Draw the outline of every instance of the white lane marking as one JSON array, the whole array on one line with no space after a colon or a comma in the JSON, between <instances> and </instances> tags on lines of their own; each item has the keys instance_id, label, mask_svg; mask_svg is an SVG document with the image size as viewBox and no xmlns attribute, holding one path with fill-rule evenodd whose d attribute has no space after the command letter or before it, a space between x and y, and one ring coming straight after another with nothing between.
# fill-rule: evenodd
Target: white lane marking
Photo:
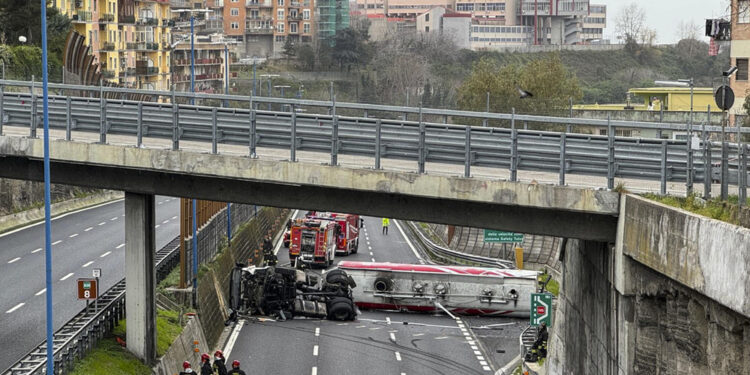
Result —
<instances>
[{"instance_id":1,"label":"white lane marking","mask_svg":"<svg viewBox=\"0 0 750 375\"><path fill-rule=\"evenodd\" d=\"M162 205L163 203L163 201L161 201L157 203L159 204L157 205Z\"/></svg>"},{"instance_id":2,"label":"white lane marking","mask_svg":"<svg viewBox=\"0 0 750 375\"><path fill-rule=\"evenodd\" d=\"M115 248L118 249L119 249L125 246L125 244L123 243L119 245Z\"/></svg>"},{"instance_id":3,"label":"white lane marking","mask_svg":"<svg viewBox=\"0 0 750 375\"><path fill-rule=\"evenodd\" d=\"M106 224L106 222L101 222L97 225L102 226Z\"/></svg>"},{"instance_id":4,"label":"white lane marking","mask_svg":"<svg viewBox=\"0 0 750 375\"><path fill-rule=\"evenodd\" d=\"M478 347L475 345L473 345L469 346L473 349L471 350L478 350Z\"/></svg>"},{"instance_id":5,"label":"white lane marking","mask_svg":"<svg viewBox=\"0 0 750 375\"><path fill-rule=\"evenodd\" d=\"M87 232L93 229L93 227L89 227L84 230L86 232Z\"/></svg>"},{"instance_id":6,"label":"white lane marking","mask_svg":"<svg viewBox=\"0 0 750 375\"><path fill-rule=\"evenodd\" d=\"M36 295L34 296L38 296L45 293L46 292L46 288L43 289L38 292L34 294Z\"/></svg>"},{"instance_id":7,"label":"white lane marking","mask_svg":"<svg viewBox=\"0 0 750 375\"><path fill-rule=\"evenodd\" d=\"M320 328L318 327L316 327L315 331L315 335L317 338L320 334Z\"/></svg>"},{"instance_id":8,"label":"white lane marking","mask_svg":"<svg viewBox=\"0 0 750 375\"><path fill-rule=\"evenodd\" d=\"M402 359L400 354L397 350L395 353L395 356L397 361L401 361Z\"/></svg>"},{"instance_id":9,"label":"white lane marking","mask_svg":"<svg viewBox=\"0 0 750 375\"><path fill-rule=\"evenodd\" d=\"M386 321L387 325L391 325L391 321L390 317L386 317Z\"/></svg>"},{"instance_id":10,"label":"white lane marking","mask_svg":"<svg viewBox=\"0 0 750 375\"><path fill-rule=\"evenodd\" d=\"M75 233L71 235L70 234L69 238L73 238L78 236L78 233Z\"/></svg>"},{"instance_id":11,"label":"white lane marking","mask_svg":"<svg viewBox=\"0 0 750 375\"><path fill-rule=\"evenodd\" d=\"M422 336L425 334L423 333L416 333L411 336L417 337Z\"/></svg>"},{"instance_id":12,"label":"white lane marking","mask_svg":"<svg viewBox=\"0 0 750 375\"><path fill-rule=\"evenodd\" d=\"M480 365L482 365L484 367L488 365L489 364L485 361L480 361Z\"/></svg>"},{"instance_id":13,"label":"white lane marking","mask_svg":"<svg viewBox=\"0 0 750 375\"><path fill-rule=\"evenodd\" d=\"M373 256L374 255L373 252L369 252L369 255Z\"/></svg>"},{"instance_id":14,"label":"white lane marking","mask_svg":"<svg viewBox=\"0 0 750 375\"><path fill-rule=\"evenodd\" d=\"M112 251L108 251L108 252L103 253L105 254L100 255L100 258L102 258L107 256L112 253L110 252Z\"/></svg>"},{"instance_id":15,"label":"white lane marking","mask_svg":"<svg viewBox=\"0 0 750 375\"><path fill-rule=\"evenodd\" d=\"M160 227L160 224L156 224L158 225L155 225L155 229L156 229Z\"/></svg>"},{"instance_id":16,"label":"white lane marking","mask_svg":"<svg viewBox=\"0 0 750 375\"><path fill-rule=\"evenodd\" d=\"M114 217L110 219L110 221L114 221L118 219L118 217Z\"/></svg>"},{"instance_id":17,"label":"white lane marking","mask_svg":"<svg viewBox=\"0 0 750 375\"><path fill-rule=\"evenodd\" d=\"M38 248L32 251L30 252L32 253L36 253L42 251L42 248Z\"/></svg>"},{"instance_id":18,"label":"white lane marking","mask_svg":"<svg viewBox=\"0 0 750 375\"><path fill-rule=\"evenodd\" d=\"M370 246L368 246L368 250L372 250L372 247Z\"/></svg>"},{"instance_id":19,"label":"white lane marking","mask_svg":"<svg viewBox=\"0 0 750 375\"><path fill-rule=\"evenodd\" d=\"M17 257L7 262L9 264L11 264L21 259L21 257Z\"/></svg>"},{"instance_id":20,"label":"white lane marking","mask_svg":"<svg viewBox=\"0 0 750 375\"><path fill-rule=\"evenodd\" d=\"M85 268L89 266L94 263L94 261L90 261L86 263L81 267Z\"/></svg>"},{"instance_id":21,"label":"white lane marking","mask_svg":"<svg viewBox=\"0 0 750 375\"><path fill-rule=\"evenodd\" d=\"M488 366L483 366L483 370L486 371L491 371L491 368Z\"/></svg>"},{"instance_id":22,"label":"white lane marking","mask_svg":"<svg viewBox=\"0 0 750 375\"><path fill-rule=\"evenodd\" d=\"M124 213L123 215L122 213L121 217L125 217Z\"/></svg>"},{"instance_id":23,"label":"white lane marking","mask_svg":"<svg viewBox=\"0 0 750 375\"><path fill-rule=\"evenodd\" d=\"M421 264L424 264L425 262L423 258L421 256L417 251L411 242L408 238L400 225L396 219L393 220L397 228L401 234L405 241L416 257Z\"/></svg>"},{"instance_id":24,"label":"white lane marking","mask_svg":"<svg viewBox=\"0 0 750 375\"><path fill-rule=\"evenodd\" d=\"M170 220L165 220L161 223L163 224L167 224L169 221Z\"/></svg>"},{"instance_id":25,"label":"white lane marking","mask_svg":"<svg viewBox=\"0 0 750 375\"><path fill-rule=\"evenodd\" d=\"M235 326L231 334L223 351L225 358L229 358L237 339L243 326L245 322L244 320L239 320Z\"/></svg>"},{"instance_id":26,"label":"white lane marking","mask_svg":"<svg viewBox=\"0 0 750 375\"><path fill-rule=\"evenodd\" d=\"M54 242L53 241L52 245L56 245L64 241L60 240L58 240Z\"/></svg>"},{"instance_id":27,"label":"white lane marking","mask_svg":"<svg viewBox=\"0 0 750 375\"><path fill-rule=\"evenodd\" d=\"M363 325L359 325L361 326L357 326L354 328L364 328L367 326Z\"/></svg>"},{"instance_id":28,"label":"white lane marking","mask_svg":"<svg viewBox=\"0 0 750 375\"><path fill-rule=\"evenodd\" d=\"M476 350L473 351L476 356L481 356L482 354L480 351Z\"/></svg>"},{"instance_id":29,"label":"white lane marking","mask_svg":"<svg viewBox=\"0 0 750 375\"><path fill-rule=\"evenodd\" d=\"M395 334L393 333L388 334L390 335L390 338L392 342L396 342Z\"/></svg>"},{"instance_id":30,"label":"white lane marking","mask_svg":"<svg viewBox=\"0 0 750 375\"><path fill-rule=\"evenodd\" d=\"M74 275L74 273L70 273L60 279L60 281L63 281L69 278Z\"/></svg>"},{"instance_id":31,"label":"white lane marking","mask_svg":"<svg viewBox=\"0 0 750 375\"><path fill-rule=\"evenodd\" d=\"M317 367L313 366L315 367L312 367L311 375L317 375Z\"/></svg>"},{"instance_id":32,"label":"white lane marking","mask_svg":"<svg viewBox=\"0 0 750 375\"><path fill-rule=\"evenodd\" d=\"M318 345L314 345L313 352L313 356L318 356L319 347Z\"/></svg>"},{"instance_id":33,"label":"white lane marking","mask_svg":"<svg viewBox=\"0 0 750 375\"><path fill-rule=\"evenodd\" d=\"M90 210L121 201L124 199L120 198L112 201L103 203L95 206L88 207L57 216L54 217L50 220L54 221L70 215ZM0 234L0 238L34 227L40 225L44 224L44 220L36 223L32 224L7 232Z\"/></svg>"},{"instance_id":34,"label":"white lane marking","mask_svg":"<svg viewBox=\"0 0 750 375\"><path fill-rule=\"evenodd\" d=\"M7 314L11 313L15 311L21 307L25 305L25 303L19 303L19 304L12 308L6 311L6 315Z\"/></svg>"},{"instance_id":35,"label":"white lane marking","mask_svg":"<svg viewBox=\"0 0 750 375\"><path fill-rule=\"evenodd\" d=\"M171 216L171 220L173 220L177 219L177 216L173 216L172 218Z\"/></svg>"},{"instance_id":36,"label":"white lane marking","mask_svg":"<svg viewBox=\"0 0 750 375\"><path fill-rule=\"evenodd\" d=\"M374 264L375 260L374 257L373 259L372 257L371 260Z\"/></svg>"},{"instance_id":37,"label":"white lane marking","mask_svg":"<svg viewBox=\"0 0 750 375\"><path fill-rule=\"evenodd\" d=\"M383 327L371 327L373 328L369 328L369 330L378 330L382 328Z\"/></svg>"},{"instance_id":38,"label":"white lane marking","mask_svg":"<svg viewBox=\"0 0 750 375\"><path fill-rule=\"evenodd\" d=\"M435 340L441 340L449 338L446 336L441 336L439 337L435 337Z\"/></svg>"}]
</instances>

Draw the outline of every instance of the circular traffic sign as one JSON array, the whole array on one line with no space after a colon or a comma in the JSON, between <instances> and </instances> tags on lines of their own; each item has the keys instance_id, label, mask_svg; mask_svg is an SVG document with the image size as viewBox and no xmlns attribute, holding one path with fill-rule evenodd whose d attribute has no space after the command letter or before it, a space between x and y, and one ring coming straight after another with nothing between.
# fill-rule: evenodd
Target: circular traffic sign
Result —
<instances>
[{"instance_id":1,"label":"circular traffic sign","mask_svg":"<svg viewBox=\"0 0 750 375\"><path fill-rule=\"evenodd\" d=\"M714 96L716 104L720 109L725 110L729 110L733 105L735 100L735 96L733 90L727 85L721 85L716 91Z\"/></svg>"}]
</instances>

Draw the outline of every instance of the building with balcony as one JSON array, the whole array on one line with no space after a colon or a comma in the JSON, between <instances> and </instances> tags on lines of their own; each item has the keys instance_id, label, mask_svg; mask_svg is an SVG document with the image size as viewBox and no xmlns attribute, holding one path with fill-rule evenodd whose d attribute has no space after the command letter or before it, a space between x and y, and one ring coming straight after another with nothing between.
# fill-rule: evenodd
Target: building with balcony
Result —
<instances>
[{"instance_id":1,"label":"building with balcony","mask_svg":"<svg viewBox=\"0 0 750 375\"><path fill-rule=\"evenodd\" d=\"M170 53L169 42L171 38L171 26L168 0L54 0L54 6L71 19L74 30L85 37L91 53L99 64L104 78L109 81L127 87L158 89L168 89L170 85ZM138 66L151 68L144 70L150 74L138 75Z\"/></svg>"},{"instance_id":2,"label":"building with balcony","mask_svg":"<svg viewBox=\"0 0 750 375\"><path fill-rule=\"evenodd\" d=\"M278 58L282 56L283 49L288 38L293 44L306 43L311 43L315 32L315 0L272 0L274 6L273 15L275 29L273 35L273 52L272 57Z\"/></svg>"},{"instance_id":3,"label":"building with balcony","mask_svg":"<svg viewBox=\"0 0 750 375\"><path fill-rule=\"evenodd\" d=\"M195 72L195 91L206 93L223 93L225 88L225 66L225 44L218 42L212 42L210 36L198 36L194 44L195 50L194 60ZM190 91L191 71L191 52L190 41L176 44L172 52L172 78L176 91ZM229 52L229 64L236 61L234 52Z\"/></svg>"},{"instance_id":4,"label":"building with balcony","mask_svg":"<svg viewBox=\"0 0 750 375\"><path fill-rule=\"evenodd\" d=\"M750 89L750 0L731 0L731 21L730 62L731 66L737 67L737 71L730 77L729 84L736 96L734 104L729 111L731 123L736 123L735 119L739 115L743 116L747 114L743 107L747 91Z\"/></svg>"},{"instance_id":5,"label":"building with balcony","mask_svg":"<svg viewBox=\"0 0 750 375\"><path fill-rule=\"evenodd\" d=\"M602 42L603 36L603 31L606 26L606 19L607 9L606 5L599 5L591 4L590 7L589 14L583 18L583 26L582 38L585 43L598 42Z\"/></svg>"}]
</instances>

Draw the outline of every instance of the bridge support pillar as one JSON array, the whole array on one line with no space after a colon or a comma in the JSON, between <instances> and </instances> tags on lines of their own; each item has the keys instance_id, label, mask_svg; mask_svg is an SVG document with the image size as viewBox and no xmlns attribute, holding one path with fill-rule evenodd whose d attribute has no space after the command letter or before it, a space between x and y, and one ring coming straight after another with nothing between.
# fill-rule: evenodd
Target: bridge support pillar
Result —
<instances>
[{"instance_id":1,"label":"bridge support pillar","mask_svg":"<svg viewBox=\"0 0 750 375\"><path fill-rule=\"evenodd\" d=\"M125 249L126 295L126 312L127 324L126 333L127 349L146 363L150 363L155 360L156 350L156 319L155 296L155 214L154 195L125 192L125 235L126 245Z\"/></svg>"}]
</instances>

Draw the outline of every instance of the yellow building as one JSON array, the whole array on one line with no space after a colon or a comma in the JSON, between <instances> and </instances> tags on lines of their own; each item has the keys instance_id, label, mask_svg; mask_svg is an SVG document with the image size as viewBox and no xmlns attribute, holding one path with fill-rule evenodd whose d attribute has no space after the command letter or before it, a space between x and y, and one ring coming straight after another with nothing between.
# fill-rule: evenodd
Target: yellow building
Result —
<instances>
[{"instance_id":1,"label":"yellow building","mask_svg":"<svg viewBox=\"0 0 750 375\"><path fill-rule=\"evenodd\" d=\"M170 36L171 18L169 0L54 0L55 6L72 20L74 30L84 36L95 58L100 64L103 76L109 81L128 87L165 90L170 88Z\"/></svg>"},{"instance_id":2,"label":"yellow building","mask_svg":"<svg viewBox=\"0 0 750 375\"><path fill-rule=\"evenodd\" d=\"M690 103L691 97L690 88L684 87L656 87L652 88L633 88L628 91L628 95L632 102L628 104L590 104L574 106L574 109L587 110L623 110L627 109L638 110L648 110L661 111L662 103L664 106L664 110L669 112L690 111ZM720 112L714 101L713 93L713 89L709 87L695 87L693 93L693 108L695 112L705 112L710 104L712 112Z\"/></svg>"}]
</instances>

